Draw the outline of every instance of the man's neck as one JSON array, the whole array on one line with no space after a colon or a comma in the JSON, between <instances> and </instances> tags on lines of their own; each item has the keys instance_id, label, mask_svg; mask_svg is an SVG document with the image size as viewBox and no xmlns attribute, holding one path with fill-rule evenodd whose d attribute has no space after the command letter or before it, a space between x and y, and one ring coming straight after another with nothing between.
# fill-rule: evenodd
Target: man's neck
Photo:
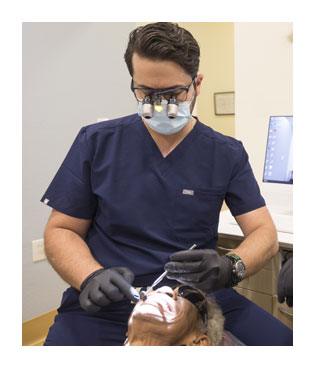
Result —
<instances>
[{"instance_id":1,"label":"man's neck","mask_svg":"<svg viewBox=\"0 0 313 366\"><path fill-rule=\"evenodd\" d=\"M180 142L190 133L194 126L196 122L196 118L192 117L191 118L184 128L178 132L174 134L170 135L164 135L157 132L153 130L146 124L144 120L143 121L151 136L157 145L161 153L164 158L171 153Z\"/></svg>"}]
</instances>

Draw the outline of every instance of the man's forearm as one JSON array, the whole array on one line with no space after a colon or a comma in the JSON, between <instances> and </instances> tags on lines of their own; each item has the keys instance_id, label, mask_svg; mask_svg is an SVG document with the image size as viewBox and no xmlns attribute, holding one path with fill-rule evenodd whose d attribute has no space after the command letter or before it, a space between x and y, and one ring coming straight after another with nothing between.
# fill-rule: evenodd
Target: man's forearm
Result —
<instances>
[{"instance_id":1,"label":"man's forearm","mask_svg":"<svg viewBox=\"0 0 313 366\"><path fill-rule=\"evenodd\" d=\"M261 269L266 263L269 260L277 253L279 248L277 240L277 233L275 229L272 225L264 225L251 232L237 248L231 251L241 257L246 267L246 277L252 275Z\"/></svg>"},{"instance_id":2,"label":"man's forearm","mask_svg":"<svg viewBox=\"0 0 313 366\"><path fill-rule=\"evenodd\" d=\"M98 269L103 268L94 258L84 240L76 233L70 230L62 228L51 228L45 232L45 249L48 260L57 273L69 284L79 290L81 284L88 275Z\"/></svg>"}]
</instances>

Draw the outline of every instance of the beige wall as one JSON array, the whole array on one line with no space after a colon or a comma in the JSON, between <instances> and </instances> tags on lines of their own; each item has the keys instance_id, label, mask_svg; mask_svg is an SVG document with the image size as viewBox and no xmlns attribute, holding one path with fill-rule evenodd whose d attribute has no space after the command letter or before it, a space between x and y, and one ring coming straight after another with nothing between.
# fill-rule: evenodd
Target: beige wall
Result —
<instances>
[{"instance_id":1,"label":"beige wall","mask_svg":"<svg viewBox=\"0 0 313 366\"><path fill-rule=\"evenodd\" d=\"M227 135L235 136L235 127L234 116L216 116L214 113L214 107L213 92L234 91L234 27L233 23L218 23L196 22L179 22L180 26L190 31L198 42L200 46L201 55L199 72L204 74L204 78L200 95L197 101L196 112L202 122ZM138 26L148 24L146 23L137 23Z\"/></svg>"},{"instance_id":2,"label":"beige wall","mask_svg":"<svg viewBox=\"0 0 313 366\"><path fill-rule=\"evenodd\" d=\"M269 206L285 207L289 211L292 204L292 185L262 183L263 166L265 154L269 115L293 115L292 88L293 69L292 62L292 23L280 22L263 23L235 23L235 68L236 100L235 104L236 112L236 138L242 141L249 155L250 161L262 192Z\"/></svg>"},{"instance_id":3,"label":"beige wall","mask_svg":"<svg viewBox=\"0 0 313 366\"><path fill-rule=\"evenodd\" d=\"M237 95L236 100L236 138L241 139L250 153L258 178L261 179L263 168L267 135L268 121L270 115L292 115L292 44L290 36L292 32L292 23L235 23L236 64L235 69Z\"/></svg>"},{"instance_id":4,"label":"beige wall","mask_svg":"<svg viewBox=\"0 0 313 366\"><path fill-rule=\"evenodd\" d=\"M199 43L201 55L199 72L204 74L204 78L200 95L197 102L197 113L201 121L218 131L231 136L235 136L235 123L233 115L217 116L214 113L214 102L213 95L215 92L234 91L234 27L233 23L206 23L202 22L184 23L183 22L178 24L190 31Z\"/></svg>"}]
</instances>

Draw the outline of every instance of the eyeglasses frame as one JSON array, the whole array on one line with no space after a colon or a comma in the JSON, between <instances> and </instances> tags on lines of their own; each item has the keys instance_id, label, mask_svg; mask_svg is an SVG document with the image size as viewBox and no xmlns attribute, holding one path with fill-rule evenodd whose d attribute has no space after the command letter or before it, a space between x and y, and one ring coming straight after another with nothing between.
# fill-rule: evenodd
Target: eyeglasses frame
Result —
<instances>
[{"instance_id":1,"label":"eyeglasses frame","mask_svg":"<svg viewBox=\"0 0 313 366\"><path fill-rule=\"evenodd\" d=\"M177 292L178 296L179 296L187 300L193 304L197 309L198 310L202 320L204 324L207 324L208 318L207 314L206 299L205 295L197 289L193 287L186 285L182 285L178 287ZM198 296L198 300L191 297L190 294L196 295ZM186 290L191 292L188 294L184 294L184 290L185 292Z\"/></svg>"},{"instance_id":2,"label":"eyeglasses frame","mask_svg":"<svg viewBox=\"0 0 313 366\"><path fill-rule=\"evenodd\" d=\"M140 102L144 100L144 98L141 100L138 99L136 95L135 90L144 90L149 92L143 94L146 94L146 98L148 96L154 98L158 98L166 94L177 94L178 91L185 91L187 92L185 101L186 101L189 90L191 86L192 85L196 86L195 81L196 77L194 77L189 85L185 86L180 86L173 88L152 89L143 87L135 87L134 85L134 81L132 78L131 83L131 89L137 101Z\"/></svg>"}]
</instances>

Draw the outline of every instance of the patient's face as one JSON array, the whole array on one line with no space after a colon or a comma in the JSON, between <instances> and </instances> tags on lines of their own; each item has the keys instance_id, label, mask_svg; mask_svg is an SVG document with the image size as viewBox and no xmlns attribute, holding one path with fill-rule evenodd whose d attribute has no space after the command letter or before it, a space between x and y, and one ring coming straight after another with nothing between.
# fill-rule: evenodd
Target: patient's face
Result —
<instances>
[{"instance_id":1,"label":"patient's face","mask_svg":"<svg viewBox=\"0 0 313 366\"><path fill-rule=\"evenodd\" d=\"M149 293L146 300L140 300L136 305L129 319L128 326L128 340L126 345L196 345L195 340L201 340L201 345L208 345L209 341L205 335L201 335L197 329L199 316L198 311L194 305L189 301L179 296L177 290L174 290L169 287L165 286Z\"/></svg>"}]
</instances>

